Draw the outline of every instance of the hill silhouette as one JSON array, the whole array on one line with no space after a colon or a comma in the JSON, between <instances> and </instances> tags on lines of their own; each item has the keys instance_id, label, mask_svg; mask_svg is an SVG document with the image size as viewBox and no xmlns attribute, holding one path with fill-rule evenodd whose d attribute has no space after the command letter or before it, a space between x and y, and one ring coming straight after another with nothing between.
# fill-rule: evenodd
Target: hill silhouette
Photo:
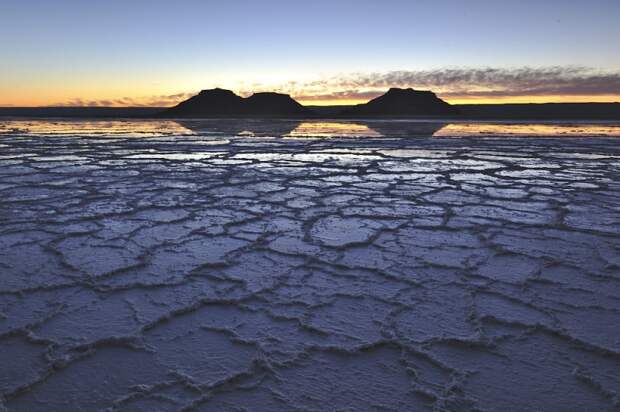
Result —
<instances>
[{"instance_id":1,"label":"hill silhouette","mask_svg":"<svg viewBox=\"0 0 620 412\"><path fill-rule=\"evenodd\" d=\"M286 94L271 92L264 92L260 93L255 93L244 100L244 109L246 114L253 115L307 115L312 114L311 110L305 107Z\"/></svg>"},{"instance_id":2,"label":"hill silhouette","mask_svg":"<svg viewBox=\"0 0 620 412\"><path fill-rule=\"evenodd\" d=\"M387 93L372 100L366 103L353 106L343 110L339 115L346 116L426 116L455 115L459 114L459 110L453 106L437 97L432 91L418 91L411 88L406 89L396 88L390 88Z\"/></svg>"},{"instance_id":3,"label":"hill silhouette","mask_svg":"<svg viewBox=\"0 0 620 412\"><path fill-rule=\"evenodd\" d=\"M241 97L229 90L217 88L202 91L198 94L161 113L162 117L215 117L246 116L250 117L257 116L263 117L286 116L298 117L303 116L311 116L313 113L286 94L270 92L256 93L246 98Z\"/></svg>"},{"instance_id":4,"label":"hill silhouette","mask_svg":"<svg viewBox=\"0 0 620 412\"><path fill-rule=\"evenodd\" d=\"M162 115L176 117L193 117L227 115L238 114L242 111L243 98L228 90L217 88L215 89L203 90L198 94L163 112Z\"/></svg>"},{"instance_id":5,"label":"hill silhouette","mask_svg":"<svg viewBox=\"0 0 620 412\"><path fill-rule=\"evenodd\" d=\"M620 103L571 103L469 104L451 105L437 97L433 92L393 88L384 94L366 103L353 106L336 105L332 106L303 106L288 95L270 92L256 93L246 99L228 90L217 88L203 91L187 100L171 108L155 107L75 107L71 106L27 107L0 107L0 118L139 118L269 118L278 117L295 119L328 118L350 118L384 117L403 118L420 116L457 117L461 119L476 120L490 119L498 120L620 120Z\"/></svg>"}]
</instances>

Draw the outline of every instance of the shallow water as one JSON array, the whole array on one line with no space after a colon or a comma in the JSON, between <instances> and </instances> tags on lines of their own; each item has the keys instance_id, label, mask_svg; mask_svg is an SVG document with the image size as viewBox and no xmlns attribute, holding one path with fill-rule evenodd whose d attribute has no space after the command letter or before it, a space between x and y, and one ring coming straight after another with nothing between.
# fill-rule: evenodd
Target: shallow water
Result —
<instances>
[{"instance_id":1,"label":"shallow water","mask_svg":"<svg viewBox=\"0 0 620 412\"><path fill-rule=\"evenodd\" d=\"M214 410L293 411L354 410L617 410L620 402L620 152L615 124L473 124L432 122L230 121L0 121L0 411L108 410L139 411Z\"/></svg>"},{"instance_id":2,"label":"shallow water","mask_svg":"<svg viewBox=\"0 0 620 412\"><path fill-rule=\"evenodd\" d=\"M55 136L72 135L83 137L147 137L189 135L235 137L336 138L419 137L620 137L620 122L573 122L563 121L534 123L525 121L500 122L496 121L480 122L454 121L437 119L431 120L314 120L313 121L242 119L184 120L77 120L63 119L43 120L39 119L27 120L0 120L0 135L17 134Z\"/></svg>"}]
</instances>

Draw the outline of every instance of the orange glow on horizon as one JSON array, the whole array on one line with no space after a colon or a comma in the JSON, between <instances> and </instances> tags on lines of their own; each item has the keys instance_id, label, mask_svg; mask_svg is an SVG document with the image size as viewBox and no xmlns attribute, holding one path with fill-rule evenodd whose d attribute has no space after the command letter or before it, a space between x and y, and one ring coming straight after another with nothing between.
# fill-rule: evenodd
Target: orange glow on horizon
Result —
<instances>
[{"instance_id":1,"label":"orange glow on horizon","mask_svg":"<svg viewBox=\"0 0 620 412\"><path fill-rule=\"evenodd\" d=\"M347 106L365 103L372 99L345 99L323 100L324 99L317 100L309 99L309 100L301 98L303 99L296 99L300 104L307 106Z\"/></svg>"},{"instance_id":2,"label":"orange glow on horizon","mask_svg":"<svg viewBox=\"0 0 620 412\"><path fill-rule=\"evenodd\" d=\"M489 97L474 97L470 96L458 97L448 97L443 99L452 104L492 104L543 103L620 103L620 95L569 95L565 96L561 95L537 95L531 96L525 95L523 96Z\"/></svg>"},{"instance_id":3,"label":"orange glow on horizon","mask_svg":"<svg viewBox=\"0 0 620 412\"><path fill-rule=\"evenodd\" d=\"M137 96L122 97L97 97L92 95L77 99L73 97L63 97L59 95L50 96L45 99L38 97L4 95L0 97L0 107L26 107L81 106L75 102L83 102L82 106L117 107L168 107L173 106L188 97L173 99L162 99L162 95L154 95L146 97L142 94ZM572 95L568 96L558 95L535 95L484 97L470 96L457 96L443 97L438 93L439 97L451 104L496 104L539 103L620 103L620 95ZM365 103L372 99L347 98L329 99L314 99L304 96L296 99L300 103L307 106L345 106ZM123 105L123 101L130 103Z\"/></svg>"}]
</instances>

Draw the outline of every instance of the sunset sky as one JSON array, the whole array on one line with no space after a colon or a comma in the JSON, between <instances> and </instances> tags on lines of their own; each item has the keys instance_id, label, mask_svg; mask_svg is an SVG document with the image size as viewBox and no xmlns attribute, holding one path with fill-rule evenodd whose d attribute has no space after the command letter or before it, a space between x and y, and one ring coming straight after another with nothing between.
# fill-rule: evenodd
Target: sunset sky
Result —
<instances>
[{"instance_id":1,"label":"sunset sky","mask_svg":"<svg viewBox=\"0 0 620 412\"><path fill-rule=\"evenodd\" d=\"M205 88L223 87L244 95L267 90L286 92L306 104L343 104L368 100L392 86L431 89L450 102L620 101L620 0L531 0L509 1L488 0L278 1L164 1L2 0L0 6L0 106L83 105L125 106L169 106Z\"/></svg>"}]
</instances>

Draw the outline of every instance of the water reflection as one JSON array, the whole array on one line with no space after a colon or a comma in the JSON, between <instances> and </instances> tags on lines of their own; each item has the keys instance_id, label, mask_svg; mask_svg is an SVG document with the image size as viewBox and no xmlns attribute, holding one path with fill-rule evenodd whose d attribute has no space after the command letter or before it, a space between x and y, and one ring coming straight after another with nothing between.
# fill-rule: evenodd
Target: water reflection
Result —
<instances>
[{"instance_id":1,"label":"water reflection","mask_svg":"<svg viewBox=\"0 0 620 412\"><path fill-rule=\"evenodd\" d=\"M267 120L257 119L208 119L206 120L174 120L182 127L199 135L207 135L232 137L236 136L243 137L281 137L289 134L298 127L301 121L274 119Z\"/></svg>"},{"instance_id":2,"label":"water reflection","mask_svg":"<svg viewBox=\"0 0 620 412\"><path fill-rule=\"evenodd\" d=\"M324 121L264 120L251 120L227 119L225 120L184 121L176 120L180 125L201 135L219 135L249 137L277 137L297 139L330 138L369 138L392 137L430 137L447 124L435 122L370 121L342 121L332 120Z\"/></svg>"},{"instance_id":3,"label":"water reflection","mask_svg":"<svg viewBox=\"0 0 620 412\"><path fill-rule=\"evenodd\" d=\"M187 121L176 121L184 128L201 135L215 135L261 137L279 137L300 139L309 138L377 138L381 137L400 138L445 137L597 137L620 137L620 124L608 123L587 124L583 123L483 123L473 122L451 123L435 121L384 120L348 121L329 120L325 121L263 120L250 120L229 119L225 120Z\"/></svg>"},{"instance_id":4,"label":"water reflection","mask_svg":"<svg viewBox=\"0 0 620 412\"><path fill-rule=\"evenodd\" d=\"M620 123L578 123L552 122L538 123L516 122L509 123L489 122L470 122L448 123L437 121L403 120L357 120L353 121L323 120L300 121L277 119L209 119L205 120L14 120L0 121L0 135L32 135L98 137L140 137L185 136L211 137L217 140L221 138L249 137L303 139L324 138L372 138L475 137L620 137Z\"/></svg>"},{"instance_id":5,"label":"water reflection","mask_svg":"<svg viewBox=\"0 0 620 412\"><path fill-rule=\"evenodd\" d=\"M388 137L400 138L411 137L415 138L426 137L432 137L440 130L448 124L444 122L431 121L369 121L364 123L378 132L383 136Z\"/></svg>"},{"instance_id":6,"label":"water reflection","mask_svg":"<svg viewBox=\"0 0 620 412\"><path fill-rule=\"evenodd\" d=\"M301 122L296 128L286 135L286 137L295 138L328 138L336 136L341 137L383 137L382 133L370 127L366 124L347 122L340 122L330 121L328 122Z\"/></svg>"},{"instance_id":7,"label":"water reflection","mask_svg":"<svg viewBox=\"0 0 620 412\"><path fill-rule=\"evenodd\" d=\"M0 122L0 135L6 134L60 136L75 135L89 137L143 137L193 134L193 131L174 121L142 120L9 120Z\"/></svg>"}]
</instances>

